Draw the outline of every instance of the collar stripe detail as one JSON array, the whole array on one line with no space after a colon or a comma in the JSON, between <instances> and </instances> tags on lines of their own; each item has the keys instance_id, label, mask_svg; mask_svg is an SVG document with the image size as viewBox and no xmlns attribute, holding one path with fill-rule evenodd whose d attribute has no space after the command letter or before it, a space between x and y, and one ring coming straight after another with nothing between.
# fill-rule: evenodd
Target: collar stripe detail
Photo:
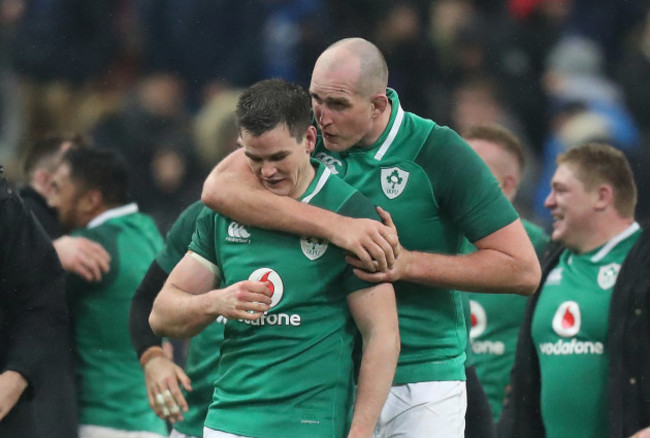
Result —
<instances>
[{"instance_id":1,"label":"collar stripe detail","mask_svg":"<svg viewBox=\"0 0 650 438\"><path fill-rule=\"evenodd\" d=\"M640 225L635 221L625 230L613 238L598 251L595 255L591 257L591 262L599 262L619 243L624 240L635 232L640 229Z\"/></svg>"},{"instance_id":2,"label":"collar stripe detail","mask_svg":"<svg viewBox=\"0 0 650 438\"><path fill-rule=\"evenodd\" d=\"M301 202L308 204L314 196L316 196L322 189L332 173L326 166L313 191L313 192L302 199Z\"/></svg>"},{"instance_id":3,"label":"collar stripe detail","mask_svg":"<svg viewBox=\"0 0 650 438\"><path fill-rule=\"evenodd\" d=\"M116 208L110 209L104 212L97 216L93 219L87 224L87 228L90 229L98 226L111 219L135 213L139 211L138 207L136 203L131 203Z\"/></svg>"},{"instance_id":4,"label":"collar stripe detail","mask_svg":"<svg viewBox=\"0 0 650 438\"><path fill-rule=\"evenodd\" d=\"M401 126L404 116L404 111L399 104L393 125L387 137L382 145L374 157L374 160L381 161L383 157L389 148L392 144Z\"/></svg>"}]
</instances>

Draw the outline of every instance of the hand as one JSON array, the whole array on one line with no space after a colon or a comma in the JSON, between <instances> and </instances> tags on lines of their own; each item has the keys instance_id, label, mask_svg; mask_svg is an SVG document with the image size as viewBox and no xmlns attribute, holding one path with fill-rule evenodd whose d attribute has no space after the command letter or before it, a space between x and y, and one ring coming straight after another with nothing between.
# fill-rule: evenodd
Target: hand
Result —
<instances>
[{"instance_id":1,"label":"hand","mask_svg":"<svg viewBox=\"0 0 650 438\"><path fill-rule=\"evenodd\" d=\"M7 370L0 374L0 421L8 414L15 405L26 388L27 386L27 382L23 376L19 373L11 370Z\"/></svg>"},{"instance_id":2,"label":"hand","mask_svg":"<svg viewBox=\"0 0 650 438\"><path fill-rule=\"evenodd\" d=\"M238 319L255 320L259 318L270 309L271 299L271 291L268 286L267 282L245 280L234 284L223 289L219 289L208 292L209 296L207 299L214 305L214 314L223 316L228 319Z\"/></svg>"},{"instance_id":3,"label":"hand","mask_svg":"<svg viewBox=\"0 0 650 438\"><path fill-rule=\"evenodd\" d=\"M342 223L335 227L335 232L329 240L335 245L348 251L361 262L361 267L368 272L385 271L392 268L399 254L400 248L397 232L389 213L379 207L376 208L385 224L369 219L358 219L340 216Z\"/></svg>"},{"instance_id":4,"label":"hand","mask_svg":"<svg viewBox=\"0 0 650 438\"><path fill-rule=\"evenodd\" d=\"M639 431L629 438L650 438L650 427L644 429Z\"/></svg>"},{"instance_id":5,"label":"hand","mask_svg":"<svg viewBox=\"0 0 650 438\"><path fill-rule=\"evenodd\" d=\"M111 258L109 254L101 245L86 238L78 237L62 236L54 241L53 244L63 267L66 271L75 272L87 281L100 281L102 277L102 273L107 273L109 270Z\"/></svg>"},{"instance_id":6,"label":"hand","mask_svg":"<svg viewBox=\"0 0 650 438\"><path fill-rule=\"evenodd\" d=\"M396 228L389 213L378 206L377 210L385 224L393 233L395 241L393 248L396 257L388 268L383 270L376 270L368 271L367 264L355 256L350 255L346 257L346 262L355 267L354 272L358 277L366 281L379 283L382 282L394 282L404 278L409 264L410 253L403 248L399 242Z\"/></svg>"},{"instance_id":7,"label":"hand","mask_svg":"<svg viewBox=\"0 0 650 438\"><path fill-rule=\"evenodd\" d=\"M172 423L183 420L182 412L188 412L188 405L180 389L179 382L188 391L192 391L191 381L182 368L177 365L169 358L163 355L159 355L151 358L144 366L145 378L145 382L150 406L159 417L163 419L168 420Z\"/></svg>"}]
</instances>

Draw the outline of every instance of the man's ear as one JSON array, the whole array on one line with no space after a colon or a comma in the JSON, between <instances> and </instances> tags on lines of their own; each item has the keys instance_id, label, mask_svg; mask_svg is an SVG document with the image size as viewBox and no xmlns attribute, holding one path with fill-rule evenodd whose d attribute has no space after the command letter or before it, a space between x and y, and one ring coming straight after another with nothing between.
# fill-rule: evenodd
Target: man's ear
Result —
<instances>
[{"instance_id":1,"label":"man's ear","mask_svg":"<svg viewBox=\"0 0 650 438\"><path fill-rule=\"evenodd\" d=\"M378 118L388 107L388 97L384 94L377 94L371 97L371 102L372 118Z\"/></svg>"},{"instance_id":2,"label":"man's ear","mask_svg":"<svg viewBox=\"0 0 650 438\"><path fill-rule=\"evenodd\" d=\"M614 191L612 186L608 184L602 184L597 187L595 195L596 199L595 200L594 208L598 211L604 210L608 207L614 203Z\"/></svg>"},{"instance_id":3,"label":"man's ear","mask_svg":"<svg viewBox=\"0 0 650 438\"><path fill-rule=\"evenodd\" d=\"M100 190L95 189L91 189L86 191L82 196L81 201L81 207L84 212L94 212L101 209L104 205L103 196Z\"/></svg>"},{"instance_id":4,"label":"man's ear","mask_svg":"<svg viewBox=\"0 0 650 438\"><path fill-rule=\"evenodd\" d=\"M316 142L317 138L317 132L316 128L312 125L310 125L306 131L305 136L305 144L306 150L308 155L311 155L315 147Z\"/></svg>"},{"instance_id":5,"label":"man's ear","mask_svg":"<svg viewBox=\"0 0 650 438\"><path fill-rule=\"evenodd\" d=\"M502 190L506 196L510 199L514 200L515 196L517 192L517 181L515 177L511 175L507 175L503 178L502 185Z\"/></svg>"},{"instance_id":6,"label":"man's ear","mask_svg":"<svg viewBox=\"0 0 650 438\"><path fill-rule=\"evenodd\" d=\"M38 192L46 196L51 189L52 174L46 170L42 169L35 169L32 179L32 184Z\"/></svg>"}]
</instances>

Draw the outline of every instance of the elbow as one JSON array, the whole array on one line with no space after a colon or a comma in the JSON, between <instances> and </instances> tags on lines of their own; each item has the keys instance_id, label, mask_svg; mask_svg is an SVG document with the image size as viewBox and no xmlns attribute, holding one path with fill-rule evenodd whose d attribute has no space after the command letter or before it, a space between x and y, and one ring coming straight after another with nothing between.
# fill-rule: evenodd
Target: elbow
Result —
<instances>
[{"instance_id":1,"label":"elbow","mask_svg":"<svg viewBox=\"0 0 650 438\"><path fill-rule=\"evenodd\" d=\"M159 317L154 310L150 315L148 319L149 324L152 330L155 335L160 337L165 336L164 330Z\"/></svg>"},{"instance_id":2,"label":"elbow","mask_svg":"<svg viewBox=\"0 0 650 438\"><path fill-rule=\"evenodd\" d=\"M216 211L223 201L219 195L223 192L215 188L214 178L211 174L206 180L203 185L201 196L201 202L205 205Z\"/></svg>"},{"instance_id":3,"label":"elbow","mask_svg":"<svg viewBox=\"0 0 650 438\"><path fill-rule=\"evenodd\" d=\"M521 281L519 289L517 292L518 294L526 296L531 296L535 293L539 286L541 279L541 267L536 257L534 260L527 264L526 268L522 270Z\"/></svg>"}]
</instances>

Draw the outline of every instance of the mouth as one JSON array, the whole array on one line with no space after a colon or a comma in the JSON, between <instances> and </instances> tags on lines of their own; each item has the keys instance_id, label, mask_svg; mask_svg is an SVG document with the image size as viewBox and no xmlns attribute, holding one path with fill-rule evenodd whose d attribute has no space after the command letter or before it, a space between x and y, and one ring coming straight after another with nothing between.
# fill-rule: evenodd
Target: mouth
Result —
<instances>
[{"instance_id":1,"label":"mouth","mask_svg":"<svg viewBox=\"0 0 650 438\"><path fill-rule=\"evenodd\" d=\"M263 179L263 183L266 185L270 186L274 186L277 185L283 181L283 179L275 179L271 180L267 179Z\"/></svg>"}]
</instances>

